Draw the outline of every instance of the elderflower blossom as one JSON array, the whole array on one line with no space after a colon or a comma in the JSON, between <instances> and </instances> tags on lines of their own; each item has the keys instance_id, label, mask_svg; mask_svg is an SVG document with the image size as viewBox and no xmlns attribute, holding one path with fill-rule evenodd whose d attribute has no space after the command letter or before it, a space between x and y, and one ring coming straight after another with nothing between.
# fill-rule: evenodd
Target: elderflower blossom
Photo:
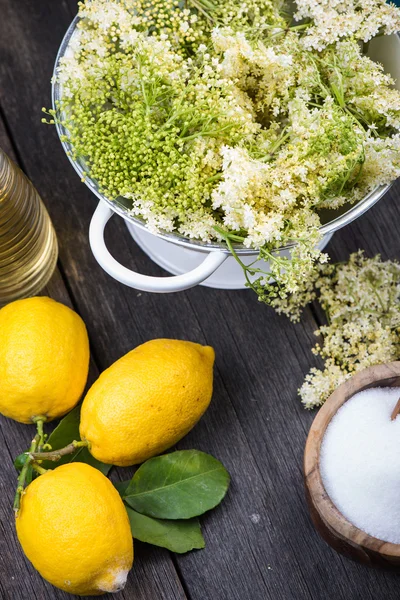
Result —
<instances>
[{"instance_id":1,"label":"elderflower blossom","mask_svg":"<svg viewBox=\"0 0 400 600\"><path fill-rule=\"evenodd\" d=\"M283 299L298 317L301 301L313 294L311 288L304 292L305 281L313 281L317 266L328 259L320 250L320 210L333 211L359 200L377 187L389 183L400 175L400 93L382 67L364 55L358 42L378 33L388 33L400 26L400 11L380 0L297 0L297 17L307 21L292 27L281 13L279 0L188 0L184 4L179 0L87 0L79 4L80 20L65 55L61 58L55 78L61 89L61 99L49 115L63 126L72 158L81 162L86 174L110 200L121 201L129 214L143 220L150 231L175 233L203 242L225 242L234 255L237 244L256 251L270 266L265 272L254 265L242 265L248 286L265 302L278 305Z\"/></svg>"},{"instance_id":2,"label":"elderflower blossom","mask_svg":"<svg viewBox=\"0 0 400 600\"><path fill-rule=\"evenodd\" d=\"M279 3L272 0L253 0L247 3L242 0L189 0L183 4L180 0L121 0L117 1L101 0L94 0L79 3L81 17L88 20L97 31L105 32L111 28L118 33L123 41L127 41L135 30L146 32L149 36L160 37L165 36L173 45L176 51L184 56L190 55L201 47L207 47L212 30L218 26L229 26L235 29L250 32L253 37L258 35L271 26L284 26L284 21L279 14Z\"/></svg>"},{"instance_id":3,"label":"elderflower blossom","mask_svg":"<svg viewBox=\"0 0 400 600\"><path fill-rule=\"evenodd\" d=\"M373 365L398 360L400 351L400 264L394 261L381 261L380 257L366 258L360 251L351 255L347 263L321 267L319 276L315 283L319 301L329 318L329 324L320 327L316 334L322 336L322 343L316 345L313 352L325 361L322 369L312 368L300 389L301 400L307 409L321 405L337 387L357 371Z\"/></svg>"},{"instance_id":4,"label":"elderflower blossom","mask_svg":"<svg viewBox=\"0 0 400 600\"><path fill-rule=\"evenodd\" d=\"M321 51L329 45L336 43L345 38L355 38L367 42L379 34L389 35L400 30L400 15L396 6L391 3L386 3L379 0L296 0L297 11L294 16L296 20L311 19L310 24L303 39L304 47L308 49L312 48Z\"/></svg>"},{"instance_id":5,"label":"elderflower blossom","mask_svg":"<svg viewBox=\"0 0 400 600\"><path fill-rule=\"evenodd\" d=\"M222 29L218 28L212 32L212 38L214 49L224 55L221 65L221 72L226 77L236 79L238 87L249 95L253 100L254 109L258 114L269 109L275 117L284 112L296 82L296 74L298 65L294 65L294 57L292 53L297 50L296 45L297 37L290 36L275 47L265 44L260 40L255 44L248 40L243 32L234 32L229 28Z\"/></svg>"}]
</instances>

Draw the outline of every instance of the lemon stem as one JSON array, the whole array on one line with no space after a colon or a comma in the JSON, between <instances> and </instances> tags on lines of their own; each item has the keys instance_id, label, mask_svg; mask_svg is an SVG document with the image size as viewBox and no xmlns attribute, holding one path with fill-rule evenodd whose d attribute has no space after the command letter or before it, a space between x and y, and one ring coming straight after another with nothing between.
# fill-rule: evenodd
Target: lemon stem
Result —
<instances>
[{"instance_id":1,"label":"lemon stem","mask_svg":"<svg viewBox=\"0 0 400 600\"><path fill-rule=\"evenodd\" d=\"M15 496L14 501L13 507L16 514L18 513L20 507L20 503L22 495L24 491L26 479L28 472L30 466L33 461L32 454L37 448L40 442L40 435L37 433L31 443L30 449L28 455L28 457L22 468L19 476L17 482L17 488Z\"/></svg>"},{"instance_id":2,"label":"lemon stem","mask_svg":"<svg viewBox=\"0 0 400 600\"><path fill-rule=\"evenodd\" d=\"M32 463L32 468L40 475L41 475L45 474L48 470L35 463Z\"/></svg>"},{"instance_id":3,"label":"lemon stem","mask_svg":"<svg viewBox=\"0 0 400 600\"><path fill-rule=\"evenodd\" d=\"M33 423L35 423L37 427L37 432L39 437L39 441L37 446L37 450L40 452L42 449L44 445L45 441L45 437L43 427L44 422L47 420L45 416L40 415L32 418Z\"/></svg>"},{"instance_id":4,"label":"lemon stem","mask_svg":"<svg viewBox=\"0 0 400 600\"><path fill-rule=\"evenodd\" d=\"M49 460L55 462L59 460L64 456L72 453L76 451L76 449L89 446L89 442L85 441L74 441L66 447L50 452L41 452L29 451L29 454L33 461L44 460Z\"/></svg>"}]
</instances>

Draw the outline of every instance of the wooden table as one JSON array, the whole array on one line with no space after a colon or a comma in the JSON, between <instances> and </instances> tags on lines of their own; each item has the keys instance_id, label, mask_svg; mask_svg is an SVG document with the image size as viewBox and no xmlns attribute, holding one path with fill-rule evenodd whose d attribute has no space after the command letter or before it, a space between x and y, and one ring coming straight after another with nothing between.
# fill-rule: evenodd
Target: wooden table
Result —
<instances>
[{"instance_id":1,"label":"wooden table","mask_svg":"<svg viewBox=\"0 0 400 600\"><path fill-rule=\"evenodd\" d=\"M197 427L179 444L179 448L196 448L213 454L223 462L233 476L229 494L221 506L202 520L207 549L183 555L172 555L167 551L136 542L136 561L124 591L115 598L142 600L394 600L399 598L400 579L394 573L378 572L343 559L326 545L313 530L305 503L302 478L302 455L306 436L314 414L303 409L296 392L310 366L316 362L311 353L318 317L309 308L297 326L260 303L251 291L221 291L200 287L174 295L155 295L137 292L112 280L95 262L88 244L88 227L97 200L79 180L63 152L54 128L41 124L41 106L50 106L50 78L58 46L77 9L75 0L0 0L0 146L18 161L38 189L48 207L58 235L60 254L58 269L45 293L77 309L89 329L93 361L91 379L130 349L151 338L174 337L211 344L216 350L215 390L212 405ZM72 597L44 582L23 557L14 533L12 505L16 476L11 460L27 447L34 429L0 417L0 597L6 600L52 600ZM335 235L328 248L333 259L345 259L351 251L364 247L369 255L381 252L384 257L399 257L400 251L398 194L400 187L395 185L382 201L359 220ZM114 217L106 234L113 254L128 266L156 276L163 272L134 245L122 220ZM126 479L130 470L114 470L113 477ZM56 546L48 551L57 553Z\"/></svg>"}]
</instances>

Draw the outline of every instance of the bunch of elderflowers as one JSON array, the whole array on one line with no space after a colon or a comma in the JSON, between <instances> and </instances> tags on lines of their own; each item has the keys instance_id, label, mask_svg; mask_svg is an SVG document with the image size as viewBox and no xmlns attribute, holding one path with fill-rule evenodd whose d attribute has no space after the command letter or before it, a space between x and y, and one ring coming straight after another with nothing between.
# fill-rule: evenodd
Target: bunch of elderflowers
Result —
<instances>
[{"instance_id":1,"label":"bunch of elderflowers","mask_svg":"<svg viewBox=\"0 0 400 600\"><path fill-rule=\"evenodd\" d=\"M379 16L378 34L398 29L400 12L382 0L355 0L341 3L336 0L298 0L298 17L306 20L293 26L274 0L91 0L80 4L80 21L65 56L61 59L56 78L62 89L62 96L51 116L63 125L73 158L84 161L87 173L109 199L124 198L132 214L144 219L151 232L167 231L204 241L225 241L244 270L248 284L265 303L301 293L305 280L312 280L316 265L328 259L319 249L320 209L334 209L358 200L377 186L388 183L400 174L400 93L392 87L393 81L378 64L363 55L358 40L367 40L375 33L368 24ZM259 257L269 262L268 270L242 264L235 250L238 244L259 251ZM333 11L341 16L331 38L322 14ZM291 260L281 253L281 247L292 246Z\"/></svg>"},{"instance_id":2,"label":"bunch of elderflowers","mask_svg":"<svg viewBox=\"0 0 400 600\"><path fill-rule=\"evenodd\" d=\"M177 229L180 233L207 240L217 221L205 206L211 195L216 174L221 169L222 159L219 150L229 139L237 142L252 134L257 125L247 118L252 107L247 99L237 94L231 81L220 78L216 60L201 50L196 61L182 59L167 39L148 36L133 29L135 18L125 11L125 21L119 16L118 27L106 28L104 22L90 21L91 27L82 26L72 44L80 50L62 59L57 78L63 86L63 99L60 105L61 123L69 133L62 138L71 144L73 158L84 157L90 175L110 198L121 196L132 200L132 214L143 216L152 231ZM96 31L96 46L91 47L92 31ZM103 52L99 53L100 36Z\"/></svg>"},{"instance_id":3,"label":"bunch of elderflowers","mask_svg":"<svg viewBox=\"0 0 400 600\"><path fill-rule=\"evenodd\" d=\"M92 25L105 31L109 27L121 26L128 32L133 30L143 32L147 35L157 37L166 36L182 56L192 56L200 45L209 43L211 33L216 26L229 27L235 30L246 31L253 36L262 35L265 30L273 26L285 27L285 22L279 12L281 2L273 2L269 0L251 0L247 3L240 0L163 0L118 0L118 2L107 0L91 0L91 2L79 2L79 15Z\"/></svg>"},{"instance_id":4,"label":"bunch of elderflowers","mask_svg":"<svg viewBox=\"0 0 400 600\"><path fill-rule=\"evenodd\" d=\"M324 360L324 369L311 368L300 390L300 396L306 408L311 408L321 405L337 387L357 371L373 365L398 360L400 353L400 264L394 261L382 261L380 257L367 258L360 251L351 255L347 263L321 266L313 287L310 283L303 298L305 303L317 297L327 317L328 324L320 327L316 334L322 336L323 343L315 345L313 352Z\"/></svg>"},{"instance_id":5,"label":"bunch of elderflowers","mask_svg":"<svg viewBox=\"0 0 400 600\"><path fill-rule=\"evenodd\" d=\"M394 4L382 2L378 0L296 0L297 10L295 16L296 20L306 19L309 26L303 39L303 43L306 48L313 48L317 50L321 50L345 37L349 38L353 37L366 43L378 35L389 35L400 30L400 13Z\"/></svg>"}]
</instances>

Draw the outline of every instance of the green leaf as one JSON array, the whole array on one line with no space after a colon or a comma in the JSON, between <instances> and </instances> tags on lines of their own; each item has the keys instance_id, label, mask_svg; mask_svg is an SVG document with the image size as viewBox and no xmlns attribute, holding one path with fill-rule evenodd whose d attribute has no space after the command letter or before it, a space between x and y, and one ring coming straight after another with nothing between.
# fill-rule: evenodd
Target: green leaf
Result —
<instances>
[{"instance_id":1,"label":"green leaf","mask_svg":"<svg viewBox=\"0 0 400 600\"><path fill-rule=\"evenodd\" d=\"M112 483L122 497L124 497L127 489L131 482L130 480L126 480L128 481Z\"/></svg>"},{"instance_id":2,"label":"green leaf","mask_svg":"<svg viewBox=\"0 0 400 600\"><path fill-rule=\"evenodd\" d=\"M205 453L194 450L184 450L156 457L147 461L137 470L124 494L124 500L133 508L140 513L150 516L163 519L188 519L202 514L218 505L225 495L229 486L230 477L223 465L215 458Z\"/></svg>"},{"instance_id":3,"label":"green leaf","mask_svg":"<svg viewBox=\"0 0 400 600\"><path fill-rule=\"evenodd\" d=\"M195 519L181 521L163 520L152 518L141 514L127 507L126 508L130 522L132 534L135 539L154 545L166 548L171 551L178 553L184 553L194 549L201 549L205 547L205 543L201 531L199 521Z\"/></svg>"},{"instance_id":4,"label":"green leaf","mask_svg":"<svg viewBox=\"0 0 400 600\"><path fill-rule=\"evenodd\" d=\"M75 440L80 440L79 430L81 405L78 405L62 419L49 437L47 441L51 446L53 450L57 450L66 446ZM90 465L98 469L105 475L107 475L112 465L108 465L99 461L92 456L87 448L78 448L74 453L63 457L57 462L45 461L40 465L46 469L53 469L60 465L72 462L82 462Z\"/></svg>"}]
</instances>

